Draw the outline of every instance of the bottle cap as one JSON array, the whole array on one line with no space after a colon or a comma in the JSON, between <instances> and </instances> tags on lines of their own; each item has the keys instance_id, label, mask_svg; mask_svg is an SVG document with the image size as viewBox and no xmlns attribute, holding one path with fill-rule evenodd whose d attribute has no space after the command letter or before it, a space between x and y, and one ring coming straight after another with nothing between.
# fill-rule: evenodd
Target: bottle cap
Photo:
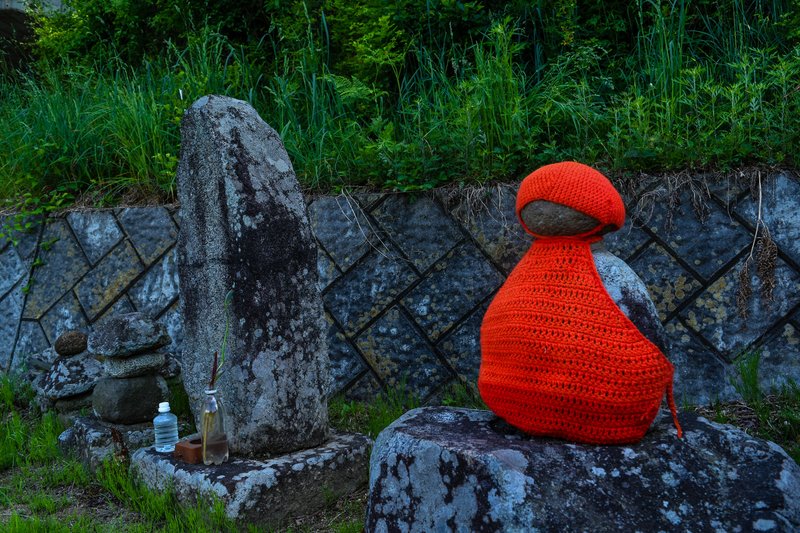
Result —
<instances>
[{"instance_id":1,"label":"bottle cap","mask_svg":"<svg viewBox=\"0 0 800 533\"><path fill-rule=\"evenodd\" d=\"M163 413L170 412L170 407L169 402L163 402L159 403L158 411L159 413Z\"/></svg>"}]
</instances>

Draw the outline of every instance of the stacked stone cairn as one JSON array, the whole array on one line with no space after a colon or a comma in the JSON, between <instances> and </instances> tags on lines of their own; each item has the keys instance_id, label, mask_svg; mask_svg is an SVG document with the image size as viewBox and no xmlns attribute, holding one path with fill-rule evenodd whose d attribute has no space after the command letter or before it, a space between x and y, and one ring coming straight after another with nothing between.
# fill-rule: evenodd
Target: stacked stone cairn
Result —
<instances>
[{"instance_id":1,"label":"stacked stone cairn","mask_svg":"<svg viewBox=\"0 0 800 533\"><path fill-rule=\"evenodd\" d=\"M43 410L54 408L63 424L68 425L83 411L91 408L92 391L102 374L102 366L93 358L87 355L87 335L81 331L71 330L59 335L53 347L31 358L29 362L32 368L40 368L50 362L49 368L34 379L34 389L37 394L37 402Z\"/></svg>"},{"instance_id":2,"label":"stacked stone cairn","mask_svg":"<svg viewBox=\"0 0 800 533\"><path fill-rule=\"evenodd\" d=\"M165 366L166 354L160 350L171 342L164 326L139 313L129 313L112 317L100 326L88 337L88 350L97 360L101 361L104 375L96 384L92 397L92 406L96 415L102 420L116 424L136 424L150 421L156 414L159 402L166 401L168 396L168 386L160 371Z\"/></svg>"}]
</instances>

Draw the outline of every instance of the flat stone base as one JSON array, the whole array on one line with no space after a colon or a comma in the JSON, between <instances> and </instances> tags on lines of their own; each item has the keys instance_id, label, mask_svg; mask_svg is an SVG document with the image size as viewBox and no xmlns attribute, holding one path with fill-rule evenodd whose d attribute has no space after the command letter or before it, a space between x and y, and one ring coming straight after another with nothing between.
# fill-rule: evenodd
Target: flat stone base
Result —
<instances>
[{"instance_id":1,"label":"flat stone base","mask_svg":"<svg viewBox=\"0 0 800 533\"><path fill-rule=\"evenodd\" d=\"M411 410L381 433L375 442L370 463L370 487L366 531L372 532L597 531L800 531L800 467L776 444L752 437L732 426L716 424L690 413L680 413L685 438L678 439L669 417L661 417L640 443L627 446L590 446L522 435L488 411L436 407Z\"/></svg>"},{"instance_id":2,"label":"flat stone base","mask_svg":"<svg viewBox=\"0 0 800 533\"><path fill-rule=\"evenodd\" d=\"M152 423L147 423L131 425L115 424L104 421L95 416L76 417L72 426L59 435L58 444L64 453L73 455L91 471L96 470L106 458L117 458L121 460L127 460L131 452L142 447L152 445L154 441L154 432ZM178 429L185 432L185 426Z\"/></svg>"},{"instance_id":3,"label":"flat stone base","mask_svg":"<svg viewBox=\"0 0 800 533\"><path fill-rule=\"evenodd\" d=\"M367 484L368 454L373 441L364 435L334 433L327 442L317 447L265 460L258 460L234 458L219 466L191 465L177 460L170 454L159 454L151 447L138 450L131 457L131 468L151 490L174 490L179 501L193 506L199 497L216 496L224 503L228 516L239 521L277 528L286 517L310 514L328 505L333 494L336 498L350 493Z\"/></svg>"}]
</instances>

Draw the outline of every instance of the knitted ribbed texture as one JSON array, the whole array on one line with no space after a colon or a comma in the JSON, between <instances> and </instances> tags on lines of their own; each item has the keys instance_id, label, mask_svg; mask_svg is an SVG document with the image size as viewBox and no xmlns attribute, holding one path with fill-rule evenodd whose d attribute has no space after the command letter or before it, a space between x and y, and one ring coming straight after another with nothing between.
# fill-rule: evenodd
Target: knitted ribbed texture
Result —
<instances>
[{"instance_id":1,"label":"knitted ribbed texture","mask_svg":"<svg viewBox=\"0 0 800 533\"><path fill-rule=\"evenodd\" d=\"M541 167L525 178L520 186L517 197L516 210L518 217L523 207L534 200L545 200L550 202L568 206L599 221L601 227L612 225L619 229L624 225L625 215L624 204L619 194L609 180L600 172L588 166L575 162L562 162ZM525 227L528 232L533 233L529 228Z\"/></svg>"},{"instance_id":2,"label":"knitted ribbed texture","mask_svg":"<svg viewBox=\"0 0 800 533\"><path fill-rule=\"evenodd\" d=\"M591 250L591 242L598 240L597 236L575 237L537 238L503 285L486 312L481 329L482 357L478 383L481 396L489 408L512 425L528 433L596 444L619 444L640 441L654 420L665 393L680 437L681 432L672 395L673 366L654 344L650 342L624 314L608 294L596 269ZM557 178L580 198L568 198L550 188L531 186L527 181L538 178L534 172L520 187L519 197L526 200L518 209L526 203L540 198L530 191L546 190L548 199L559 198L563 204L574 208L591 205L582 198L592 191L572 184L569 174ZM616 201L603 202L608 210L585 211L603 224L613 221L622 226ZM606 200L618 194L611 185L611 191L600 189ZM596 182L596 174L608 181L597 171L589 180ZM548 180L560 173L548 172Z\"/></svg>"}]
</instances>

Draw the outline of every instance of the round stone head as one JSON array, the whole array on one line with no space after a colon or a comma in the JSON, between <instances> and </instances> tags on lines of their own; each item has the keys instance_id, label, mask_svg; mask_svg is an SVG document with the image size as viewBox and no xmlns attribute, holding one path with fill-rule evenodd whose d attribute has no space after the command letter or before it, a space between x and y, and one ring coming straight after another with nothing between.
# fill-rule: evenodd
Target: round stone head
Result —
<instances>
[{"instance_id":1,"label":"round stone head","mask_svg":"<svg viewBox=\"0 0 800 533\"><path fill-rule=\"evenodd\" d=\"M600 172L588 166L575 162L562 162L541 167L525 178L521 184L517 195L516 212L525 230L536 237L585 236L602 235L621 228L624 224L625 216L625 208L621 197L609 180Z\"/></svg>"}]
</instances>

